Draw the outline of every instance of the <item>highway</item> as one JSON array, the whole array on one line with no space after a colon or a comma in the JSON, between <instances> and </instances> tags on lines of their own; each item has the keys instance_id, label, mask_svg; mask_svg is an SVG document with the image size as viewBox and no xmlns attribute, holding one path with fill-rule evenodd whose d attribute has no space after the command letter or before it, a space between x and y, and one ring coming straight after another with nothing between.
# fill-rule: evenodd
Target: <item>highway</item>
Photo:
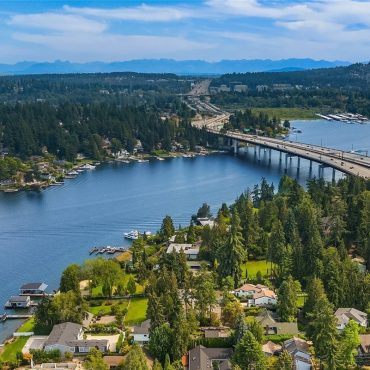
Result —
<instances>
[{"instance_id":1,"label":"highway","mask_svg":"<svg viewBox=\"0 0 370 370\"><path fill-rule=\"evenodd\" d=\"M286 153L291 156L295 156L317 162L326 166L328 166L348 174L361 177L366 179L370 179L370 157L353 153L330 148L307 144L260 136L246 134L238 132L229 131L225 132L220 131L223 125L229 118L229 114L225 113L203 120L194 121L193 125L199 128L205 127L209 132L241 142L243 142Z\"/></svg>"}]
</instances>

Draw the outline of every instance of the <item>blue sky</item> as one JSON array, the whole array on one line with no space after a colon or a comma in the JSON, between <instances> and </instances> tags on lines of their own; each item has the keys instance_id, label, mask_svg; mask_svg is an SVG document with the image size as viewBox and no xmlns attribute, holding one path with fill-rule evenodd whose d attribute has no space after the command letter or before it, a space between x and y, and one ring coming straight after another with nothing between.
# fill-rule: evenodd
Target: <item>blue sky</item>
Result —
<instances>
[{"instance_id":1,"label":"blue sky","mask_svg":"<svg viewBox=\"0 0 370 370\"><path fill-rule=\"evenodd\" d=\"M202 1L158 0L144 2L135 0L107 0L103 1L77 0L0 0L0 63L12 63L25 60L39 61L68 60L77 62L98 61L112 61L148 58L201 59L212 61L224 59L256 59L306 58L355 61L370 61L370 0L206 0Z\"/></svg>"}]
</instances>

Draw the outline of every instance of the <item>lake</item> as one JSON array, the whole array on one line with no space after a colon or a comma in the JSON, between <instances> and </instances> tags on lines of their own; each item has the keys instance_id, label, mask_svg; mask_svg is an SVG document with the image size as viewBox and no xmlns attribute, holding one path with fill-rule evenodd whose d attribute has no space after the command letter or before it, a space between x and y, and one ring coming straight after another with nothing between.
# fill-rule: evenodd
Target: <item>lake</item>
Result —
<instances>
[{"instance_id":1,"label":"lake","mask_svg":"<svg viewBox=\"0 0 370 370\"><path fill-rule=\"evenodd\" d=\"M206 201L214 212L223 202L230 203L242 192L258 183L264 177L277 186L284 171L285 163L279 164L279 156L274 154L269 164L268 153L261 151L260 161L254 157L253 148L242 155L216 154L191 158L175 158L162 161L154 160L149 163L103 164L93 171L84 172L75 179L67 180L63 186L49 188L41 192L23 192L8 194L0 193L0 307L12 295L16 294L23 283L44 281L50 286L49 291L58 287L60 274L67 265L73 262L82 262L89 257L89 249L94 246L111 245L115 246L130 245L123 238L123 233L134 229L156 231L165 215L171 215L176 225L188 225L192 214ZM289 139L315 144L321 144L347 150L356 149L370 149L370 125L353 125L318 120L314 121L296 121L292 124L303 133L292 133ZM301 160L301 170L297 172L295 158L288 165L287 174L296 178L303 185L310 176L317 175L319 169L315 165L311 174L307 161ZM18 323L10 322L0 325L0 342L13 331ZM325 169L325 177L331 179L331 169Z\"/></svg>"}]
</instances>

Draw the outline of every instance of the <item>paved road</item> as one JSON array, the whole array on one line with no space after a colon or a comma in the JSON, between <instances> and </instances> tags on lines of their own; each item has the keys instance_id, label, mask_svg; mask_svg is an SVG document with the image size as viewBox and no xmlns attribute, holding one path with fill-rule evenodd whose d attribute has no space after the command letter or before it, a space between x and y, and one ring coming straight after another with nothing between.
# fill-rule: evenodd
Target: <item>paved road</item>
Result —
<instances>
[{"instance_id":1,"label":"paved road","mask_svg":"<svg viewBox=\"0 0 370 370\"><path fill-rule=\"evenodd\" d=\"M261 146L267 148L280 151L288 154L308 159L331 167L337 169L342 172L353 175L362 177L366 179L370 179L370 157L358 154L320 146L277 139L233 132L229 131L221 134L220 130L224 123L228 121L230 115L225 113L206 119L192 122L193 125L199 128L205 127L210 132L239 141Z\"/></svg>"},{"instance_id":2,"label":"paved road","mask_svg":"<svg viewBox=\"0 0 370 370\"><path fill-rule=\"evenodd\" d=\"M263 147L276 150L327 165L340 171L349 174L362 177L366 179L370 179L370 165L369 158L350 153L312 145L287 141L233 132L222 133L218 130L208 128L208 131L226 137L240 141L262 146Z\"/></svg>"}]
</instances>

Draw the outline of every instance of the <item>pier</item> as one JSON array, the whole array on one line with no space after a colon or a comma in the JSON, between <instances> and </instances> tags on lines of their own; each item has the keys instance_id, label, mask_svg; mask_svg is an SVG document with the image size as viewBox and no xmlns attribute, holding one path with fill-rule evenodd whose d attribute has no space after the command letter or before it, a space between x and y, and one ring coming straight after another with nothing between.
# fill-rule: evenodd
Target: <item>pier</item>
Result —
<instances>
[{"instance_id":1,"label":"pier","mask_svg":"<svg viewBox=\"0 0 370 370\"><path fill-rule=\"evenodd\" d=\"M28 314L0 314L0 322L5 322L6 320L23 319L28 319L32 317L32 315Z\"/></svg>"},{"instance_id":2,"label":"pier","mask_svg":"<svg viewBox=\"0 0 370 370\"><path fill-rule=\"evenodd\" d=\"M94 247L89 250L89 255L97 254L96 255L107 253L108 254L110 254L121 253L126 251L127 249L124 247L114 247L109 246L105 247Z\"/></svg>"}]
</instances>

